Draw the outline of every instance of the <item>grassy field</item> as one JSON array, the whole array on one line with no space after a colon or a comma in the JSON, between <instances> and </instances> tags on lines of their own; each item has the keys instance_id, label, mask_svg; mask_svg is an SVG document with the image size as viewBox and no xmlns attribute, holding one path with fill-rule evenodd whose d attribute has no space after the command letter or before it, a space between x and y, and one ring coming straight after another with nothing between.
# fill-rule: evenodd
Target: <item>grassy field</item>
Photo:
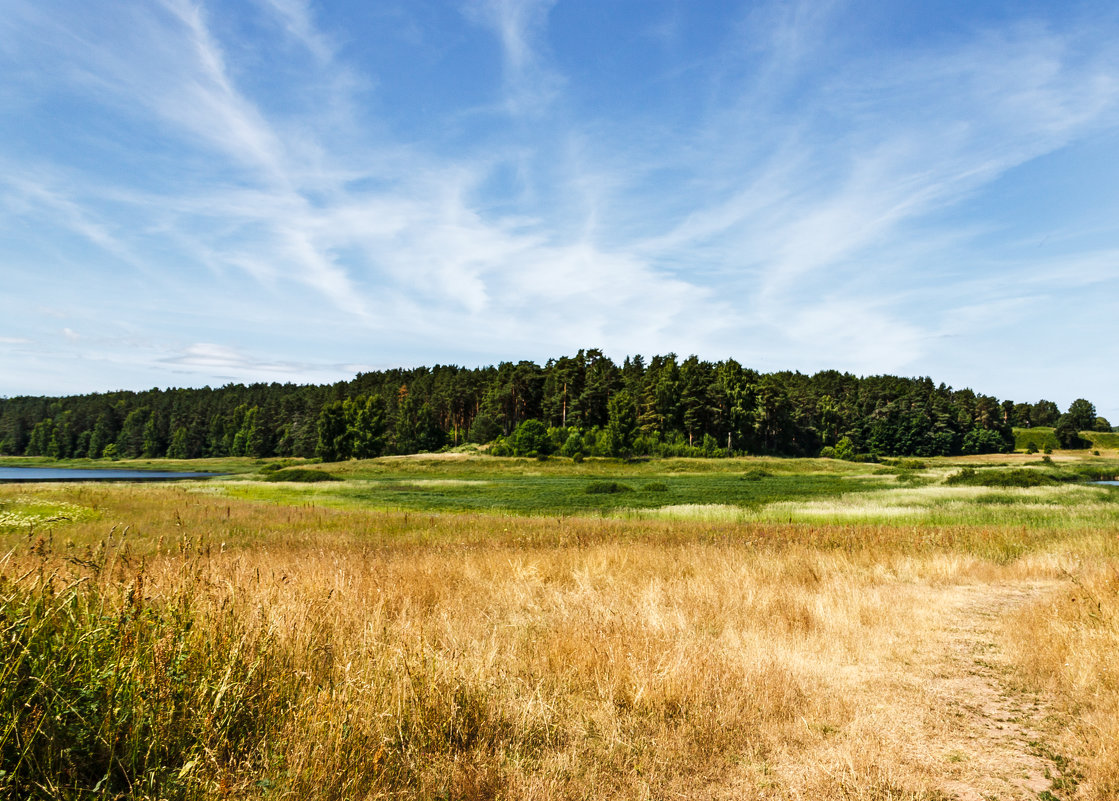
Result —
<instances>
[{"instance_id":1,"label":"grassy field","mask_svg":"<svg viewBox=\"0 0 1119 801\"><path fill-rule=\"evenodd\" d=\"M1015 448L1019 450L1026 450L1031 443L1038 450L1043 450L1047 447L1056 451L1060 446L1053 427L1036 427L1034 428L1014 428ZM1103 451L1114 451L1119 450L1119 433L1109 432L1083 431L1080 435L1092 444L1092 449Z\"/></svg>"},{"instance_id":2,"label":"grassy field","mask_svg":"<svg viewBox=\"0 0 1119 801\"><path fill-rule=\"evenodd\" d=\"M536 461L455 456L300 466L343 479L320 483L273 481L274 464L244 460L214 462L228 478L178 484L0 485L0 794L12 798L568 799L603 798L911 799L1116 798L1119 785L1119 490L1072 480L1119 469L1116 461L1057 452L1050 463L1020 455L873 465L817 460Z\"/></svg>"}]
</instances>

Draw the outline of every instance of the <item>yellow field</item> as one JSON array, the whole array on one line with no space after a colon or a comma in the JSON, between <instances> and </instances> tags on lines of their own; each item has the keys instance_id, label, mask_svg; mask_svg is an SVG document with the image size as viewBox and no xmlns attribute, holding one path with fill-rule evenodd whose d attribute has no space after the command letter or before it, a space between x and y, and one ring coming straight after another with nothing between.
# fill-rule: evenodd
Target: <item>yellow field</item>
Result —
<instances>
[{"instance_id":1,"label":"yellow field","mask_svg":"<svg viewBox=\"0 0 1119 801\"><path fill-rule=\"evenodd\" d=\"M55 640L6 652L1 787L13 797L75 797L102 778L49 751L70 735L101 743L103 785L130 797L363 799L368 798L555 799L617 798L916 799L1119 798L1119 526L1054 531L1042 528L743 521L715 510L686 509L638 520L416 514L267 505L169 487L0 489L5 500L21 495L63 511L6 529L2 573L5 637L55 630ZM71 651L54 650L50 692L27 690L32 701L13 707L36 649L66 641ZM63 695L77 676L113 703ZM899 509L918 502L899 495Z\"/></svg>"}]
</instances>

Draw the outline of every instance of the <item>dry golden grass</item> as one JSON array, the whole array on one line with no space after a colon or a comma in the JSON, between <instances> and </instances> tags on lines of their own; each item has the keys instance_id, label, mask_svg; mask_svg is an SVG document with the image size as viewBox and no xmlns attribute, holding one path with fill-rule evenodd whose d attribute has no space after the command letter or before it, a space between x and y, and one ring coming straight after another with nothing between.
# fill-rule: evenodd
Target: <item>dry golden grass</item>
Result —
<instances>
[{"instance_id":1,"label":"dry golden grass","mask_svg":"<svg viewBox=\"0 0 1119 801\"><path fill-rule=\"evenodd\" d=\"M1069 725L1055 746L1064 753L1079 757L1084 778L1077 797L1102 800L1119 798L1119 565L1113 562L1074 573L1060 591L1022 610L1011 622L1008 638L1017 648L1016 656L1023 667L1023 677L1036 689L1053 695L1068 717Z\"/></svg>"},{"instance_id":2,"label":"dry golden grass","mask_svg":"<svg viewBox=\"0 0 1119 801\"><path fill-rule=\"evenodd\" d=\"M529 799L621 798L924 799L1019 797L1002 746L983 738L975 700L1010 686L1010 665L968 690L942 681L964 663L943 661L950 647L988 636L980 626L960 634L955 623L982 610L1010 611L1007 587L1041 598L1004 637L1034 686L1061 694L1055 708L1089 710L1060 753L1097 752L1083 762L1089 798L1114 798L1119 786L1119 725L1115 573L1088 571L1072 597L1063 588L1084 553L1106 554L1116 531L1061 532L1001 528L741 523L718 520L604 520L384 513L256 504L165 487L40 488L36 495L94 510L73 520L11 531L6 537L5 588L97 586L121 617L134 609L192 609L194 629L180 642L211 659L212 686L232 684L233 667L253 653L238 696L204 691L207 713L216 717L229 696L257 711L238 751L205 743L185 748L160 792L188 798L309 798L492 798ZM166 681L168 631L145 664L154 682ZM1035 638L1046 646L1012 650Z\"/></svg>"}]
</instances>

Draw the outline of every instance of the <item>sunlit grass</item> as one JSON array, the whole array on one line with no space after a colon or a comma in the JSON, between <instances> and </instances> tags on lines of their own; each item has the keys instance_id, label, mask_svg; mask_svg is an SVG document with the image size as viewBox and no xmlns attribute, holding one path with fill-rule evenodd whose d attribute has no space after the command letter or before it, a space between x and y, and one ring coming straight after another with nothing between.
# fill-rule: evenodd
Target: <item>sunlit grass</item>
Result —
<instances>
[{"instance_id":1,"label":"sunlit grass","mask_svg":"<svg viewBox=\"0 0 1119 801\"><path fill-rule=\"evenodd\" d=\"M62 500L51 500L33 495L19 494L17 495L0 495L0 532L13 530L34 531L35 527L45 524L60 523L91 519L97 516L96 510L80 504Z\"/></svg>"},{"instance_id":2,"label":"sunlit grass","mask_svg":"<svg viewBox=\"0 0 1119 801\"><path fill-rule=\"evenodd\" d=\"M919 738L934 738L937 717L913 718L920 696L897 686L906 655L943 613L943 583L1057 576L1074 565L1041 531L1018 558L1005 558L1015 532L958 530L938 539L885 527L851 527L442 515L264 505L172 488L115 487L42 489L52 503L76 496L102 509L103 521L66 522L28 542L2 566L4 614L27 634L5 640L6 664L50 665L51 695L34 682L7 683L10 738L35 757L6 778L16 796L37 780L57 794L64 782L171 798L217 798L268 790L298 798L446 797L619 798L769 785L823 799L884 792L874 765L890 763L893 791L934 798L936 753L914 753L904 740L871 735L922 719ZM78 718L66 704L84 687L98 688ZM116 664L116 679L97 670Z\"/></svg>"},{"instance_id":3,"label":"sunlit grass","mask_svg":"<svg viewBox=\"0 0 1119 801\"><path fill-rule=\"evenodd\" d=\"M1021 681L1056 692L1060 708L1082 717L1061 747L1085 755L1087 798L1114 798L1119 758L1110 744L1119 731L1115 623L1119 602L1112 577L1119 564L1119 490L1068 484L1030 488L948 487L940 482L958 466L932 463L921 471L805 461L806 475L769 460L699 469L692 461L591 467L509 460L493 469L464 457L445 475L430 461L397 469L378 459L371 474L328 485L271 485L255 478L176 485L0 485L0 507L43 513L35 525L0 528L0 672L0 797L79 797L78 787L136 798L514 798L551 799L666 797L939 799L946 754L970 754L967 732L954 731L922 687L923 666L913 661L957 607L955 588L1023 582L1081 582L1048 597L1005 632L1022 668ZM588 495L586 485L606 481L626 483L632 492ZM493 505L465 512L453 506L480 500Z\"/></svg>"}]
</instances>

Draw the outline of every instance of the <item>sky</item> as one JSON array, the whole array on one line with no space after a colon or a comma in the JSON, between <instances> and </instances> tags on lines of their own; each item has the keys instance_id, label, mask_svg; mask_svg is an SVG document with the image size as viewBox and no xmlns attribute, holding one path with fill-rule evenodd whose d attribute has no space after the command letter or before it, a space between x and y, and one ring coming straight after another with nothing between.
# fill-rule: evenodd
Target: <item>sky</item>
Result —
<instances>
[{"instance_id":1,"label":"sky","mask_svg":"<svg viewBox=\"0 0 1119 801\"><path fill-rule=\"evenodd\" d=\"M1119 424L1119 10L1113 2L755 0L150 0L113 2L6 0L0 20L0 397L263 381L326 383L381 368L546 359L597 346L614 358L669 353L737 361L753 369L919 376L1016 401L1088 399Z\"/></svg>"}]
</instances>

